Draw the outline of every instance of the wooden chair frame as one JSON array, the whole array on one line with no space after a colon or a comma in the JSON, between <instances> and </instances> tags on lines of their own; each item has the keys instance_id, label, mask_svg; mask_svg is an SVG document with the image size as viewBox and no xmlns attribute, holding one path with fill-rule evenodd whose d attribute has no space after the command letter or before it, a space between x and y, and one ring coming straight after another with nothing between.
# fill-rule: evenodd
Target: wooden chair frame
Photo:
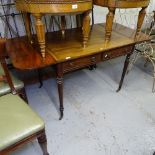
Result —
<instances>
[{"instance_id":1,"label":"wooden chair frame","mask_svg":"<svg viewBox=\"0 0 155 155\"><path fill-rule=\"evenodd\" d=\"M44 129L40 131L20 141L10 146L5 149L0 151L0 154L2 155L6 155L13 151L14 151L25 144L37 138L38 140L38 142L42 150L43 154L44 155L49 155L48 151L47 150L47 141L45 131Z\"/></svg>"},{"instance_id":2,"label":"wooden chair frame","mask_svg":"<svg viewBox=\"0 0 155 155\"><path fill-rule=\"evenodd\" d=\"M6 79L6 82L7 80L9 86L11 89L11 93L13 94L17 94L28 103L27 97L26 94L24 86L22 89L16 90L14 87L14 83L13 85L12 79L7 66L6 60L5 60L7 56L5 49L5 47L6 39L2 38L1 37L0 44L0 62L4 70L5 75Z\"/></svg>"}]
</instances>

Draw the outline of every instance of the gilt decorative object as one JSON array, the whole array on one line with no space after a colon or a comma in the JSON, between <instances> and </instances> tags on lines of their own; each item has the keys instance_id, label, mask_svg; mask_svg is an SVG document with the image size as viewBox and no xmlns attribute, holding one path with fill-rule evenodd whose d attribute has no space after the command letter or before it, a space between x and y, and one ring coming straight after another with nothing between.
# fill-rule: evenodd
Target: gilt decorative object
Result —
<instances>
[{"instance_id":1,"label":"gilt decorative object","mask_svg":"<svg viewBox=\"0 0 155 155\"><path fill-rule=\"evenodd\" d=\"M37 33L38 42L40 46L40 50L43 58L44 57L45 57L46 42L45 41L45 30L44 25L41 19L43 15L49 13L53 15L57 15L74 14L78 14L82 13L83 15L83 24L82 28L83 32L83 47L86 47L89 35L90 29L90 18L89 14L92 8L92 1L90 0L17 0L15 1L17 10L21 11L24 13L25 17L25 25L27 34L30 41L32 41L30 25L30 15L31 13L34 17L35 19L36 35Z\"/></svg>"},{"instance_id":2,"label":"gilt decorative object","mask_svg":"<svg viewBox=\"0 0 155 155\"><path fill-rule=\"evenodd\" d=\"M139 13L137 25L136 36L139 34L144 18L146 13L146 9L149 4L150 0L94 0L94 4L99 6L108 7L109 11L108 15L107 13L106 24L106 29L105 40L108 41L110 40L111 36L113 21L115 13L116 8L125 8L123 9L130 8L142 8Z\"/></svg>"}]
</instances>

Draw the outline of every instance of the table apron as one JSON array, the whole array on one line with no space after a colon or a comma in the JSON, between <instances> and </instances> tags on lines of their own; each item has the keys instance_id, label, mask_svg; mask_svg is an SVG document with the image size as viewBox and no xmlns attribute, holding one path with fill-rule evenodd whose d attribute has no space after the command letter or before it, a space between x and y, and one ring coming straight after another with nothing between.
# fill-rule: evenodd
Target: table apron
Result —
<instances>
[{"instance_id":1,"label":"table apron","mask_svg":"<svg viewBox=\"0 0 155 155\"><path fill-rule=\"evenodd\" d=\"M128 46L122 47L115 49L109 50L111 51L106 51L96 54L84 57L79 58L72 60L64 62L61 63L62 67L62 69L63 73L67 73L68 72L73 71L84 68L85 67L95 64L100 63L98 62L104 61L115 58L121 56L126 55L130 53L132 53L132 49L134 45L130 45Z\"/></svg>"}]
</instances>

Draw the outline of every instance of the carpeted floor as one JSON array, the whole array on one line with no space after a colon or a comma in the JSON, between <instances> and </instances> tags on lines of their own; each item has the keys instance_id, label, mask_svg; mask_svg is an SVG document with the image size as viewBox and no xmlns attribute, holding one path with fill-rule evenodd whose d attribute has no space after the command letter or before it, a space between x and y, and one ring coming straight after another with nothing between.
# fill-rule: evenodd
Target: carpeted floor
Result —
<instances>
[{"instance_id":1,"label":"carpeted floor","mask_svg":"<svg viewBox=\"0 0 155 155\"><path fill-rule=\"evenodd\" d=\"M50 155L151 155L155 150L155 94L151 93L152 83L151 71L152 69L150 65L148 68L143 68L143 61L139 61L126 77L122 90L118 94L116 91L121 75L124 59L125 58L119 58L111 61L100 63L95 71L91 71L84 69L64 76L64 105L65 109L64 113L64 117L62 121L58 121L59 115L59 110L58 112L59 104L56 81L52 78L45 81L43 86L40 90L37 83L26 87L27 94L30 106L43 118L46 124L46 130L48 142L48 148ZM37 142L34 141L16 151L11 155L42 155L42 153Z\"/></svg>"}]
</instances>

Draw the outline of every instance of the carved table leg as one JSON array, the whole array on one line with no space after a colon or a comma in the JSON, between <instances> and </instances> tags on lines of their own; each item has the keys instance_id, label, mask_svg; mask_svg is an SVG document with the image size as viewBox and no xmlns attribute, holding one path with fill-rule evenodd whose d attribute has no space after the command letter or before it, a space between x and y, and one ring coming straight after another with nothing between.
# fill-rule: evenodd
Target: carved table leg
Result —
<instances>
[{"instance_id":1,"label":"carved table leg","mask_svg":"<svg viewBox=\"0 0 155 155\"><path fill-rule=\"evenodd\" d=\"M116 92L119 92L121 89L124 79L124 78L126 74L129 63L130 57L132 53L128 54L127 53L126 60L125 61L123 70L121 79L119 85L119 86Z\"/></svg>"},{"instance_id":2,"label":"carved table leg","mask_svg":"<svg viewBox=\"0 0 155 155\"><path fill-rule=\"evenodd\" d=\"M63 38L65 35L65 31L66 23L65 16L61 16L61 28Z\"/></svg>"},{"instance_id":3,"label":"carved table leg","mask_svg":"<svg viewBox=\"0 0 155 155\"><path fill-rule=\"evenodd\" d=\"M39 14L33 14L33 16L34 16L36 20L35 23L37 36L39 45L40 45L41 53L43 58L45 58L45 30L43 22L41 20L41 16L43 15Z\"/></svg>"},{"instance_id":4,"label":"carved table leg","mask_svg":"<svg viewBox=\"0 0 155 155\"><path fill-rule=\"evenodd\" d=\"M139 13L138 19L137 26L136 36L138 36L140 31L141 31L141 27L143 23L146 13L146 7L144 7L144 9L143 7Z\"/></svg>"},{"instance_id":5,"label":"carved table leg","mask_svg":"<svg viewBox=\"0 0 155 155\"><path fill-rule=\"evenodd\" d=\"M90 31L90 15L89 17L90 11L88 11L84 13L83 16L83 24L82 28L83 32L83 47L85 48L87 45Z\"/></svg>"},{"instance_id":6,"label":"carved table leg","mask_svg":"<svg viewBox=\"0 0 155 155\"><path fill-rule=\"evenodd\" d=\"M49 155L48 151L47 150L47 141L45 131L42 132L44 133L40 134L42 135L38 137L38 143L39 143L43 153L43 155Z\"/></svg>"},{"instance_id":7,"label":"carved table leg","mask_svg":"<svg viewBox=\"0 0 155 155\"><path fill-rule=\"evenodd\" d=\"M57 79L58 91L59 95L60 107L60 116L59 120L61 120L63 117L64 106L63 105L63 76L62 65L61 64L57 64L56 73L57 71Z\"/></svg>"},{"instance_id":8,"label":"carved table leg","mask_svg":"<svg viewBox=\"0 0 155 155\"><path fill-rule=\"evenodd\" d=\"M33 43L31 31L31 25L30 21L31 23L30 18L30 13L24 13L25 25L26 33L28 37L29 42L32 44Z\"/></svg>"},{"instance_id":9,"label":"carved table leg","mask_svg":"<svg viewBox=\"0 0 155 155\"><path fill-rule=\"evenodd\" d=\"M115 16L115 8L107 8L109 9L109 13L107 14L106 21L105 34L105 41L108 42L110 40L111 36L112 29L114 16Z\"/></svg>"}]
</instances>

